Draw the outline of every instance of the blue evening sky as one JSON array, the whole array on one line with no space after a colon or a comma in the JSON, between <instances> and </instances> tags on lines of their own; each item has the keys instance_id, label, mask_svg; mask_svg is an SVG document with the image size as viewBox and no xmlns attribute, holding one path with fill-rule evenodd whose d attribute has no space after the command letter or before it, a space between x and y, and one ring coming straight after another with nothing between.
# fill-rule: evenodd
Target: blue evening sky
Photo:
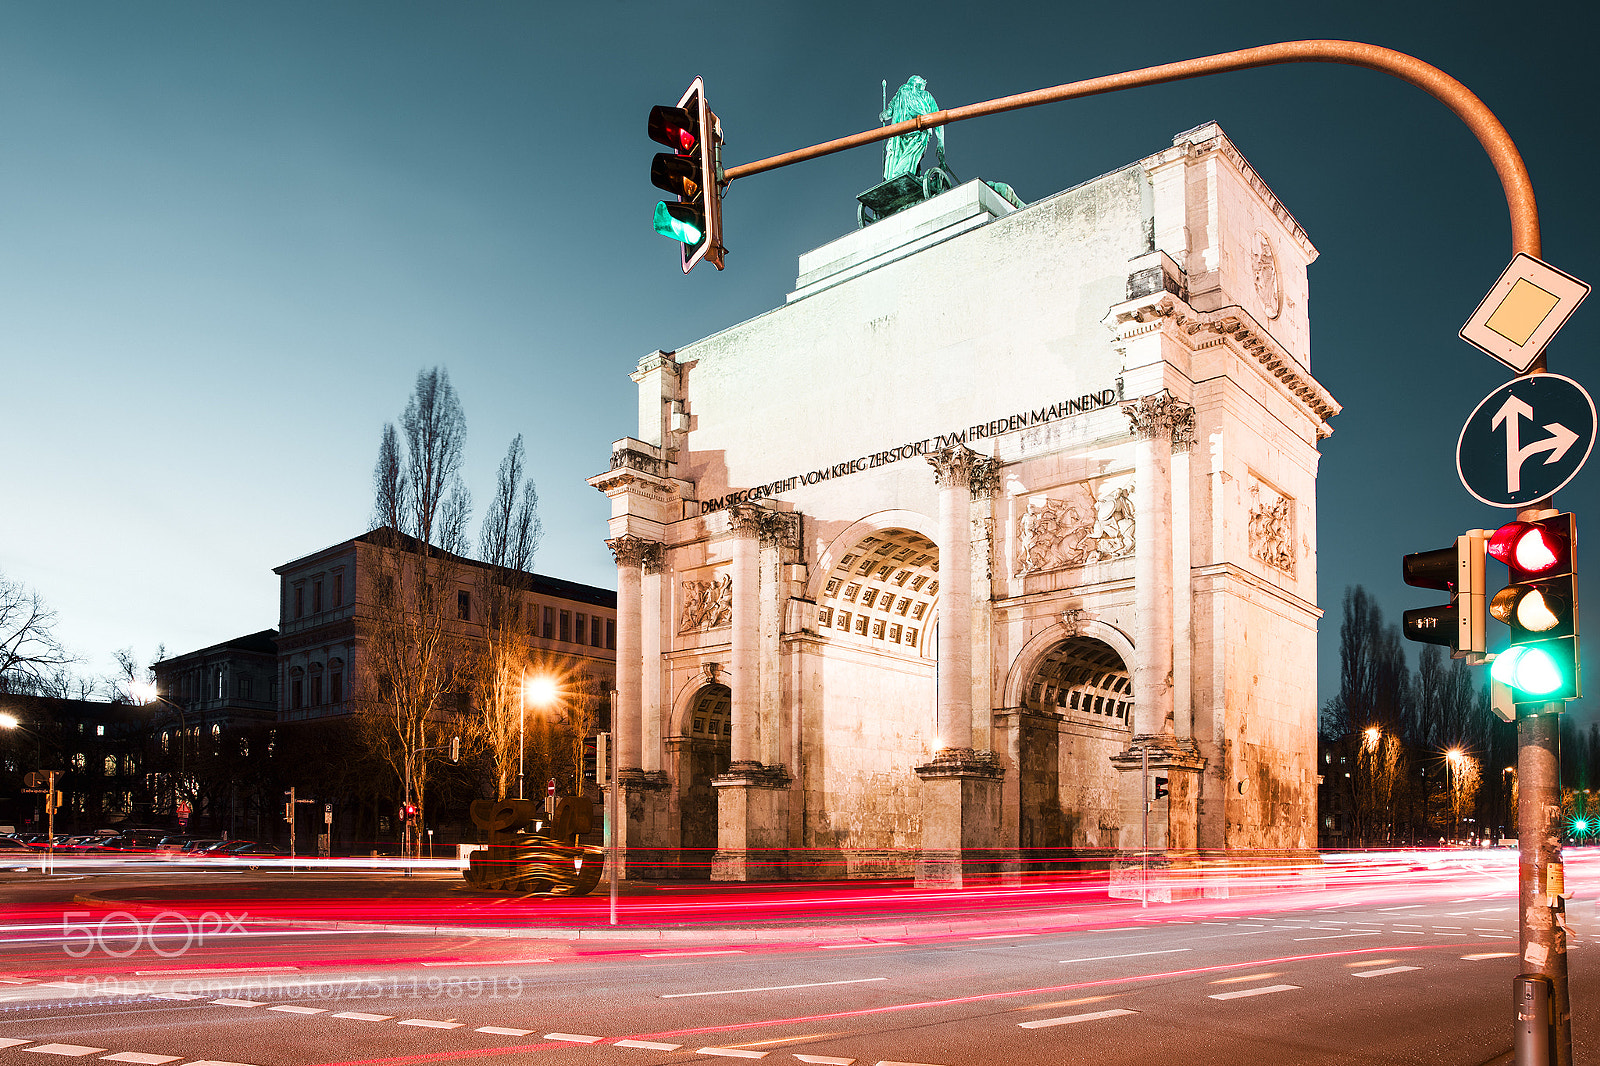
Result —
<instances>
[{"instance_id":1,"label":"blue evening sky","mask_svg":"<svg viewBox=\"0 0 1600 1066\"><path fill-rule=\"evenodd\" d=\"M633 366L651 349L674 349L783 302L799 254L853 228L854 194L878 180L882 150L872 147L735 183L725 206L729 269L680 275L674 246L652 233L646 113L702 74L727 132L727 166L875 126L881 87L920 72L943 107L1283 39L1343 36L1406 50L1456 75L1500 115L1527 158L1542 212L1546 260L1598 281L1592 4L1566 0L1533 9L1497 4L789 4L284 2L2 3L0 23L0 571L40 590L59 614L58 634L98 674L119 646L180 653L276 624L275 566L365 529L379 426L400 413L419 367L448 366L469 420L467 478L481 509L509 438L525 433L547 533L537 570L614 588L602 497L583 482L607 465L610 441L634 431ZM1324 609L1319 698L1336 691L1339 601L1346 585L1365 584L1392 617L1433 597L1400 583L1399 558L1505 516L1472 500L1454 475L1455 436L1474 405L1508 373L1454 335L1510 258L1507 214L1493 170L1465 127L1428 95L1377 73L1332 65L1270 68L1067 103L951 127L952 168L1008 182L1031 201L1160 150L1176 132L1217 119L1321 249L1310 278L1314 373L1345 407L1322 451L1319 582ZM1550 347L1551 367L1594 386L1600 298L1591 300ZM1560 499L1592 523L1596 460Z\"/></svg>"}]
</instances>

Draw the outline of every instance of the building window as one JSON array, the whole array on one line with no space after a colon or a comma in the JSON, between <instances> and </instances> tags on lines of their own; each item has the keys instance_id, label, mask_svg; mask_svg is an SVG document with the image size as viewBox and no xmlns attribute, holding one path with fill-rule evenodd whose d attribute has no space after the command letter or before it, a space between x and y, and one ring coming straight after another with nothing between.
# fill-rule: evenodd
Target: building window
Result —
<instances>
[{"instance_id":1,"label":"building window","mask_svg":"<svg viewBox=\"0 0 1600 1066\"><path fill-rule=\"evenodd\" d=\"M226 698L225 679L224 671L220 668L216 672L216 686L217 698L220 700Z\"/></svg>"},{"instance_id":2,"label":"building window","mask_svg":"<svg viewBox=\"0 0 1600 1066\"><path fill-rule=\"evenodd\" d=\"M343 577L342 573L334 573L333 578L332 601L332 607L336 609L342 606L343 596Z\"/></svg>"},{"instance_id":3,"label":"building window","mask_svg":"<svg viewBox=\"0 0 1600 1066\"><path fill-rule=\"evenodd\" d=\"M580 644L584 642L585 638L587 622L585 613L580 612L576 614L576 625L575 642ZM567 639L564 633L563 639Z\"/></svg>"},{"instance_id":4,"label":"building window","mask_svg":"<svg viewBox=\"0 0 1600 1066\"><path fill-rule=\"evenodd\" d=\"M310 700L312 706L320 706L322 703L322 679L320 675L313 675L311 679L310 688Z\"/></svg>"},{"instance_id":5,"label":"building window","mask_svg":"<svg viewBox=\"0 0 1600 1066\"><path fill-rule=\"evenodd\" d=\"M590 643L592 647L598 648L602 647L602 619L597 616L591 617L590 639Z\"/></svg>"},{"instance_id":6,"label":"building window","mask_svg":"<svg viewBox=\"0 0 1600 1066\"><path fill-rule=\"evenodd\" d=\"M116 776L117 769L115 756L109 755L104 757L104 775L108 777Z\"/></svg>"},{"instance_id":7,"label":"building window","mask_svg":"<svg viewBox=\"0 0 1600 1066\"><path fill-rule=\"evenodd\" d=\"M606 619L606 643L605 645L608 650L615 650L616 645L615 640L616 625L614 619Z\"/></svg>"},{"instance_id":8,"label":"building window","mask_svg":"<svg viewBox=\"0 0 1600 1066\"><path fill-rule=\"evenodd\" d=\"M330 702L337 704L343 702L343 676L341 672L335 672L330 675Z\"/></svg>"},{"instance_id":9,"label":"building window","mask_svg":"<svg viewBox=\"0 0 1600 1066\"><path fill-rule=\"evenodd\" d=\"M564 642L570 642L571 611L561 610L560 614L559 639Z\"/></svg>"},{"instance_id":10,"label":"building window","mask_svg":"<svg viewBox=\"0 0 1600 1066\"><path fill-rule=\"evenodd\" d=\"M249 700L252 696L252 682L250 678L246 677L241 677L239 681L239 698Z\"/></svg>"},{"instance_id":11,"label":"building window","mask_svg":"<svg viewBox=\"0 0 1600 1066\"><path fill-rule=\"evenodd\" d=\"M304 609L304 592L303 587L298 586L294 589L293 600L293 615L295 619L299 619L303 617Z\"/></svg>"},{"instance_id":12,"label":"building window","mask_svg":"<svg viewBox=\"0 0 1600 1066\"><path fill-rule=\"evenodd\" d=\"M303 696L302 679L298 678L292 678L290 686L290 697L291 709L299 709L303 707Z\"/></svg>"},{"instance_id":13,"label":"building window","mask_svg":"<svg viewBox=\"0 0 1600 1066\"><path fill-rule=\"evenodd\" d=\"M312 600L312 610L314 614L322 612L322 582L318 580L313 583Z\"/></svg>"},{"instance_id":14,"label":"building window","mask_svg":"<svg viewBox=\"0 0 1600 1066\"><path fill-rule=\"evenodd\" d=\"M470 593L465 590L459 590L457 598L458 615L458 619L470 621L471 616Z\"/></svg>"},{"instance_id":15,"label":"building window","mask_svg":"<svg viewBox=\"0 0 1600 1066\"><path fill-rule=\"evenodd\" d=\"M542 635L545 640L554 639L554 609L548 606L542 607Z\"/></svg>"},{"instance_id":16,"label":"building window","mask_svg":"<svg viewBox=\"0 0 1600 1066\"><path fill-rule=\"evenodd\" d=\"M105 733L105 728L103 724L101 724L96 726L96 736L104 737Z\"/></svg>"}]
</instances>

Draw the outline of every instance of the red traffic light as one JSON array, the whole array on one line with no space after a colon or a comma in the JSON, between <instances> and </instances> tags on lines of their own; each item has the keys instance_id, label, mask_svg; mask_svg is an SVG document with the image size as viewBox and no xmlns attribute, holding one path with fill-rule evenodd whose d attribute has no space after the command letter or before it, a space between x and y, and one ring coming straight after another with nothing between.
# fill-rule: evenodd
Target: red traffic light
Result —
<instances>
[{"instance_id":1,"label":"red traffic light","mask_svg":"<svg viewBox=\"0 0 1600 1066\"><path fill-rule=\"evenodd\" d=\"M686 155L692 153L699 142L699 122L686 108L660 105L652 107L646 128L650 139L672 148L676 152Z\"/></svg>"},{"instance_id":2,"label":"red traffic light","mask_svg":"<svg viewBox=\"0 0 1600 1066\"><path fill-rule=\"evenodd\" d=\"M1529 576L1535 576L1557 570L1566 560L1568 545L1566 538L1540 524L1521 522L1513 522L1502 526L1492 535L1487 548L1489 554L1514 570Z\"/></svg>"}]
</instances>

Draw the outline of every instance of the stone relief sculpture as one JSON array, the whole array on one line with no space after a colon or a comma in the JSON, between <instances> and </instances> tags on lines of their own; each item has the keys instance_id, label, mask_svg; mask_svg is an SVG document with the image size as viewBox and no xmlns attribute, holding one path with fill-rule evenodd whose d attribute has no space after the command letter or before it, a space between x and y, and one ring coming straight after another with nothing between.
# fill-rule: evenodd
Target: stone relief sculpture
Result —
<instances>
[{"instance_id":1,"label":"stone relief sculpture","mask_svg":"<svg viewBox=\"0 0 1600 1066\"><path fill-rule=\"evenodd\" d=\"M679 630L680 634L707 630L731 625L732 587L732 575L725 575L719 579L708 581L682 581L683 601Z\"/></svg>"},{"instance_id":2,"label":"stone relief sculpture","mask_svg":"<svg viewBox=\"0 0 1600 1066\"><path fill-rule=\"evenodd\" d=\"M1262 501L1263 491L1261 486L1253 485L1250 490L1252 502L1247 525L1250 553L1254 558L1292 575L1295 570L1292 499L1267 491L1266 495L1277 496L1270 502Z\"/></svg>"},{"instance_id":3,"label":"stone relief sculpture","mask_svg":"<svg viewBox=\"0 0 1600 1066\"><path fill-rule=\"evenodd\" d=\"M1104 488L1098 498L1088 482L1072 487L1066 499L1047 499L1041 504L1030 503L1026 511L1019 519L1019 551L1018 576L1056 570L1126 557L1134 552L1135 520L1130 484Z\"/></svg>"}]
</instances>

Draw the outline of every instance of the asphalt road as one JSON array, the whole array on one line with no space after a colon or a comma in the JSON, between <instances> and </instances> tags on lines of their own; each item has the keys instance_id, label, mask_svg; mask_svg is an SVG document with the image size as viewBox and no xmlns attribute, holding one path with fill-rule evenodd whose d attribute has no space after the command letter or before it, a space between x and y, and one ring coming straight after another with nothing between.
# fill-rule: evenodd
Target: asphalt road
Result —
<instances>
[{"instance_id":1,"label":"asphalt road","mask_svg":"<svg viewBox=\"0 0 1600 1066\"><path fill-rule=\"evenodd\" d=\"M630 1066L760 1058L770 1063L878 1064L1173 1063L1418 1063L1480 1066L1510 1050L1510 979L1518 970L1514 898L1502 868L1436 880L1423 888L1417 872L1293 895L1151 905L1079 898L1067 912L1057 898L1029 913L1022 902L996 908L988 931L972 917L985 906L946 911L945 932L929 932L913 899L901 899L904 935L886 935L882 909L852 924L714 926L664 940L641 928L612 939L407 932L388 920L362 930L256 925L219 905L205 944L184 941L175 916L155 940L64 934L59 923L13 920L0 971L0 1063L40 1064L39 1055L145 1064L245 1063L257 1066L412 1063L509 1056L519 1063ZM1571 964L1576 1062L1600 1054L1600 1005L1592 902L1574 910ZM172 888L130 884L79 886L79 901L112 887L133 909L106 929L149 923L152 907L199 917L159 899Z\"/></svg>"}]
</instances>

